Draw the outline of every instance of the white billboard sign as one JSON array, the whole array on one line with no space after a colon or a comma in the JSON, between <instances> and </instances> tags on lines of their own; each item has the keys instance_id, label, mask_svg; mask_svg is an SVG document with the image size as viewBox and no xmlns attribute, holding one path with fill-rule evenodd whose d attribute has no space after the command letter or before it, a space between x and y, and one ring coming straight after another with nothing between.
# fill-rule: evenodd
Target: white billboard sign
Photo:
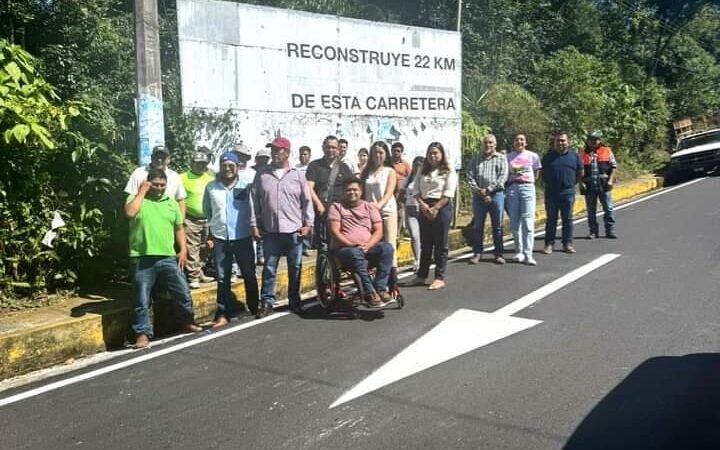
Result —
<instances>
[{"instance_id":1,"label":"white billboard sign","mask_svg":"<svg viewBox=\"0 0 720 450\"><path fill-rule=\"evenodd\" d=\"M373 141L404 142L409 158L416 154L422 155L430 141L441 141L458 167L460 159L461 104L461 42L460 33L359 20L213 0L177 0L183 107L223 112L229 109L238 112L237 134L244 142L257 149L279 134L290 138L295 152L301 144L313 148L313 157L321 157L320 144L326 135L334 134L349 140L351 152L369 146Z\"/></svg>"}]
</instances>

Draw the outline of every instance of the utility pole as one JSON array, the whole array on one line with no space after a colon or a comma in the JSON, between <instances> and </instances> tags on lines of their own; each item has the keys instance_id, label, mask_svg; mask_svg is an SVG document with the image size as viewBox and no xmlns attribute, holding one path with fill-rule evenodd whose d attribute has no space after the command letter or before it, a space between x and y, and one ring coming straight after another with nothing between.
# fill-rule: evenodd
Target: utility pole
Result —
<instances>
[{"instance_id":1,"label":"utility pole","mask_svg":"<svg viewBox=\"0 0 720 450\"><path fill-rule=\"evenodd\" d=\"M455 197L453 218L452 223L452 227L457 226L457 222L459 214L461 201L461 197L460 182L458 182L457 185ZM461 32L461 26L462 4L462 0L458 0L457 19L457 32ZM462 156L462 138L461 136L460 145L461 147L460 150Z\"/></svg>"},{"instance_id":2,"label":"utility pole","mask_svg":"<svg viewBox=\"0 0 720 450\"><path fill-rule=\"evenodd\" d=\"M461 24L462 4L462 0L458 0L457 19L457 30L455 31L460 32L461 30Z\"/></svg>"},{"instance_id":3,"label":"utility pole","mask_svg":"<svg viewBox=\"0 0 720 450\"><path fill-rule=\"evenodd\" d=\"M137 86L136 109L138 137L138 161L141 166L149 162L152 148L157 145L165 145L160 57L158 7L156 0L135 0L136 42Z\"/></svg>"}]
</instances>

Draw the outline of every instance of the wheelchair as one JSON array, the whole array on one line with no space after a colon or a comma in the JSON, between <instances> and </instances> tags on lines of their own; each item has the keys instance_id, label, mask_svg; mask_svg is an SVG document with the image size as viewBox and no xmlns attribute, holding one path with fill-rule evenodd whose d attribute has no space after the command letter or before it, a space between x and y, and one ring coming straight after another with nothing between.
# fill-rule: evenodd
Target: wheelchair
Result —
<instances>
[{"instance_id":1,"label":"wheelchair","mask_svg":"<svg viewBox=\"0 0 720 450\"><path fill-rule=\"evenodd\" d=\"M358 310L379 311L387 309L402 309L405 303L404 298L400 292L397 281L397 268L392 268L388 282L388 286L391 300L382 307L374 308L365 305L365 292L358 274L341 267L338 260L329 248L327 237L327 229L320 231L318 241L316 245L317 252L315 270L317 298L320 305L326 312L331 313L338 311L344 306L354 315ZM375 271L373 267L368 267L370 278L374 277Z\"/></svg>"}]
</instances>

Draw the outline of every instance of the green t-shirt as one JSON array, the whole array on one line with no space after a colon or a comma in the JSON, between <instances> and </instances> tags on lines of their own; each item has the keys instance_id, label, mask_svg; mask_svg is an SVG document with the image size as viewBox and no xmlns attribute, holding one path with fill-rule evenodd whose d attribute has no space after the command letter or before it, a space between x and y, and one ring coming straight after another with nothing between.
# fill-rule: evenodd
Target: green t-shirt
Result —
<instances>
[{"instance_id":1,"label":"green t-shirt","mask_svg":"<svg viewBox=\"0 0 720 450\"><path fill-rule=\"evenodd\" d=\"M175 226L183 224L183 218L177 200L164 196L158 200L144 199L137 215L130 220L129 243L130 257L147 256L175 256L176 252L174 248L175 238ZM129 195L125 203L130 203L135 195Z\"/></svg>"},{"instance_id":2,"label":"green t-shirt","mask_svg":"<svg viewBox=\"0 0 720 450\"><path fill-rule=\"evenodd\" d=\"M181 174L180 177L181 182L187 194L186 205L187 214L192 217L200 218L204 217L203 210L203 196L206 185L214 179L212 175L207 172L200 175L195 174L191 171L188 171Z\"/></svg>"}]
</instances>

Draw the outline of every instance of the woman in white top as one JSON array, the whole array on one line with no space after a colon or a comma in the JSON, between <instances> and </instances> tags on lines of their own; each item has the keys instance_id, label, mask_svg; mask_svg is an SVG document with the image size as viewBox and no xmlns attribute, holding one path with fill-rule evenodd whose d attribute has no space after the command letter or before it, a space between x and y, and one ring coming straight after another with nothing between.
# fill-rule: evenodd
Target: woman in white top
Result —
<instances>
[{"instance_id":1,"label":"woman in white top","mask_svg":"<svg viewBox=\"0 0 720 450\"><path fill-rule=\"evenodd\" d=\"M432 142L428 147L423 167L415 182L413 192L418 204L420 214L421 257L418 270L414 279L407 283L412 286L425 285L433 255L435 260L435 279L427 289L433 290L445 287L445 274L448 258L448 237L450 224L452 216L452 204L451 200L454 196L457 185L457 175L449 165L443 145L438 142Z\"/></svg>"},{"instance_id":2,"label":"woman in white top","mask_svg":"<svg viewBox=\"0 0 720 450\"><path fill-rule=\"evenodd\" d=\"M410 237L415 261L414 262L413 271L417 271L419 267L420 253L420 224L419 226L420 214L418 204L413 193L416 179L419 177L424 163L424 157L420 156L414 158L411 173L405 178L404 185L400 191L399 199L404 199L406 228Z\"/></svg>"},{"instance_id":3,"label":"woman in white top","mask_svg":"<svg viewBox=\"0 0 720 450\"><path fill-rule=\"evenodd\" d=\"M394 195L397 183L397 178L394 169L389 166L389 148L385 142L378 141L372 144L367 165L360 175L364 185L364 199L376 205L382 214L383 222L383 240L391 244L395 253L393 259L393 267L397 267L396 246L398 227L397 202Z\"/></svg>"}]
</instances>

